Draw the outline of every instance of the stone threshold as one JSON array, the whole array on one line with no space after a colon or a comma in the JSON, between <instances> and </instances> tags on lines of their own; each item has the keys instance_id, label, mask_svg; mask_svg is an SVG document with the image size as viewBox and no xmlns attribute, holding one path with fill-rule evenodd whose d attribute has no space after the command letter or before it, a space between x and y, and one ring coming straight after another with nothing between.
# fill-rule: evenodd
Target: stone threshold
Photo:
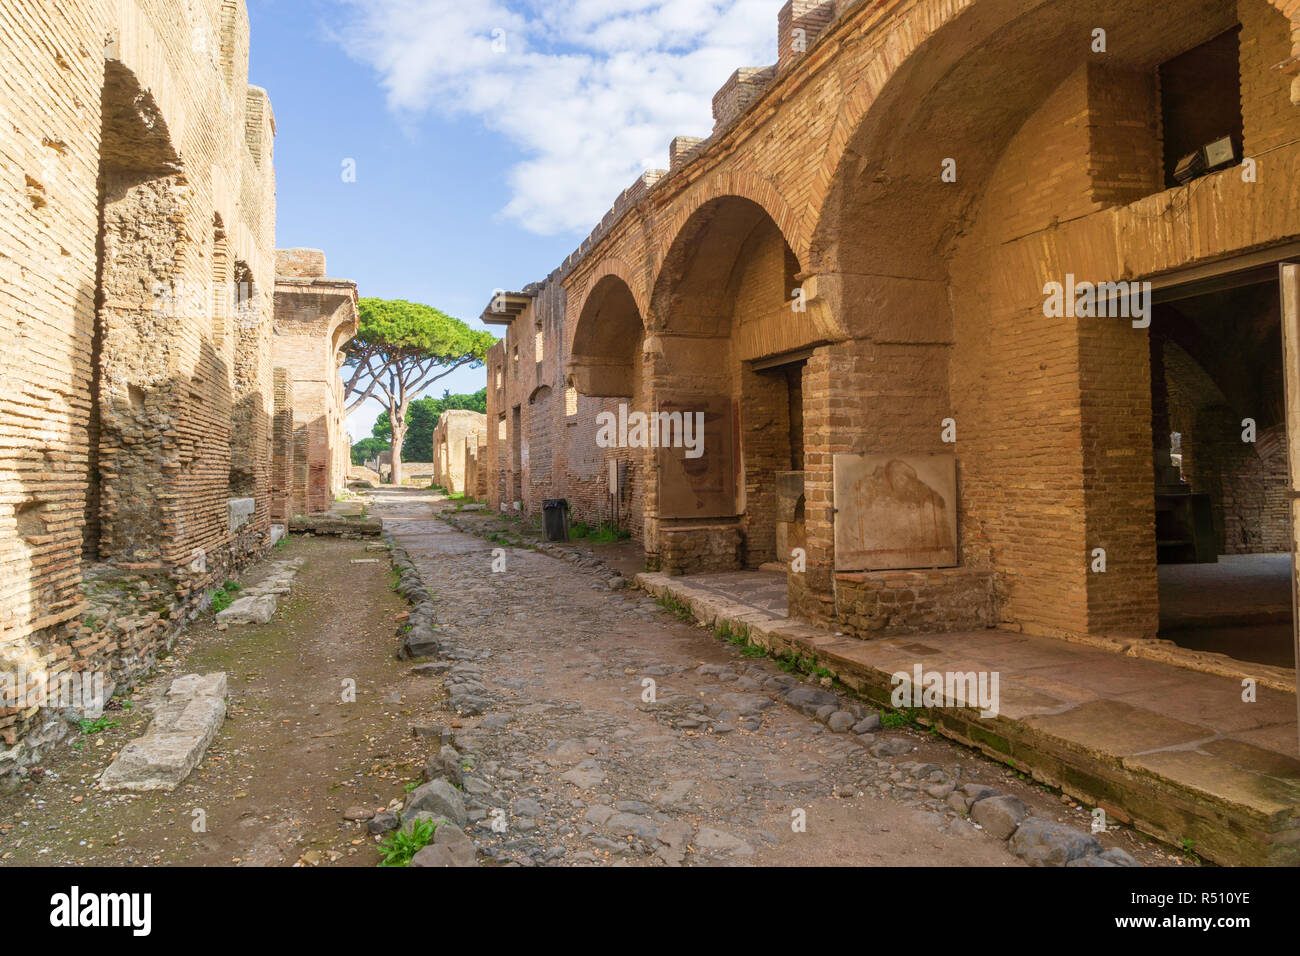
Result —
<instances>
[{"instance_id":1,"label":"stone threshold","mask_svg":"<svg viewBox=\"0 0 1300 956\"><path fill-rule=\"evenodd\" d=\"M781 616L707 587L707 575L690 580L659 573L642 573L635 582L657 598L672 597L711 629L725 625L773 654L793 653L813 659L848 687L879 706L891 709L892 675L921 666L926 672L997 672L1001 703L997 717L982 718L976 710L958 707L924 708L917 722L1013 768L1155 838L1223 865L1300 865L1300 763L1294 695L1261 684L1255 703L1243 703L1241 683L1230 676L1187 669L1172 662L1110 647L996 630L884 637L866 642Z\"/></svg>"}]
</instances>

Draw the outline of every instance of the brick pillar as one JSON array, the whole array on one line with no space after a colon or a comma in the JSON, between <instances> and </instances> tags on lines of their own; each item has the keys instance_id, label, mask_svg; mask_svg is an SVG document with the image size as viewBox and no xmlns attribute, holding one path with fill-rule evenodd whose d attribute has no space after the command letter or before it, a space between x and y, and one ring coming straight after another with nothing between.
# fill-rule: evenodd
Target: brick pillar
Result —
<instances>
[{"instance_id":1,"label":"brick pillar","mask_svg":"<svg viewBox=\"0 0 1300 956\"><path fill-rule=\"evenodd\" d=\"M293 383L286 368L275 368L273 373L274 411L272 434L272 480L270 512L272 523L287 524L290 514L290 498L294 461L294 448Z\"/></svg>"}]
</instances>

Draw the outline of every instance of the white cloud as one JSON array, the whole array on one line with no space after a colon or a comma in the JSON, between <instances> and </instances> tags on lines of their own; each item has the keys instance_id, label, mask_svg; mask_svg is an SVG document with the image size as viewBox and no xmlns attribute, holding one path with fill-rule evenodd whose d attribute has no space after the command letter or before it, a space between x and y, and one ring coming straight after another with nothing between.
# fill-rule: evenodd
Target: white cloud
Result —
<instances>
[{"instance_id":1,"label":"white cloud","mask_svg":"<svg viewBox=\"0 0 1300 956\"><path fill-rule=\"evenodd\" d=\"M666 167L668 143L674 135L706 135L712 128L711 97L736 67L768 64L775 59L776 14L782 0L344 0L350 19L341 33L350 49L379 73L391 110L405 114L470 115L515 144L524 156L509 175L511 198L502 213L535 233L550 234L591 229L623 190L649 165Z\"/></svg>"}]
</instances>

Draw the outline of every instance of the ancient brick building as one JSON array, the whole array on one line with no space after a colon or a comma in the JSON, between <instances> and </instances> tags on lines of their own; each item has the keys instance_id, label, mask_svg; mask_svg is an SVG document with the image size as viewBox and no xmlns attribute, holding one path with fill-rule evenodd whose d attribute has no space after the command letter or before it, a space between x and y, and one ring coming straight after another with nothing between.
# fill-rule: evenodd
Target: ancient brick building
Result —
<instances>
[{"instance_id":1,"label":"ancient brick building","mask_svg":"<svg viewBox=\"0 0 1300 956\"><path fill-rule=\"evenodd\" d=\"M274 296L273 361L277 371L284 369L287 388L283 401L292 423L285 425L287 446L277 443L273 460L278 495L274 496L273 519L286 522L291 516L326 512L335 498L345 490L350 462L350 443L346 436L343 384L340 373L343 346L356 334L358 319L357 287L353 281L326 278L325 254L317 250L295 249L278 251Z\"/></svg>"},{"instance_id":2,"label":"ancient brick building","mask_svg":"<svg viewBox=\"0 0 1300 956\"><path fill-rule=\"evenodd\" d=\"M433 436L434 482L453 494L464 494L473 497L478 483L478 471L477 467L480 439L486 436L486 415L469 410L452 409L441 412Z\"/></svg>"},{"instance_id":3,"label":"ancient brick building","mask_svg":"<svg viewBox=\"0 0 1300 956\"><path fill-rule=\"evenodd\" d=\"M0 135L0 492L0 668L33 681L73 671L105 670L118 682L138 673L232 569L270 544L273 377L271 343L275 210L272 153L275 125L267 94L248 84L249 27L243 0L69 0L55 4L18 0L0 7L0 111L6 117ZM20 686L0 704L0 774L37 757L41 744L67 727L50 711L19 705Z\"/></svg>"},{"instance_id":4,"label":"ancient brick building","mask_svg":"<svg viewBox=\"0 0 1300 956\"><path fill-rule=\"evenodd\" d=\"M1052 636L1151 639L1160 627L1159 571L1168 564L1291 550L1287 457L1300 425L1286 416L1281 334L1288 314L1278 266L1299 256L1300 0L793 0L780 11L778 63L738 70L715 97L713 134L673 140L668 171L648 173L626 191L586 242L542 283L495 297L482 318L506 330L488 359L488 494L491 506L537 514L542 498L569 497L578 516L626 525L644 545L649 566L680 572L786 565L792 610L854 633L999 626ZM633 430L602 442L599 425L625 413L677 413L704 426L704 449L636 447Z\"/></svg>"}]
</instances>

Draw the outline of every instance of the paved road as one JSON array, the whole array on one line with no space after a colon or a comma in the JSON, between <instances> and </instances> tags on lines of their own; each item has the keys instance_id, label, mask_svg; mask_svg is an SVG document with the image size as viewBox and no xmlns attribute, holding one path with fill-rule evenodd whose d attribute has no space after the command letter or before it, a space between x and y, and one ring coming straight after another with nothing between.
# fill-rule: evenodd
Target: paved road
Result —
<instances>
[{"instance_id":1,"label":"paved road","mask_svg":"<svg viewBox=\"0 0 1300 956\"><path fill-rule=\"evenodd\" d=\"M455 726L457 746L471 749L474 769L465 782L474 838L487 858L522 863L720 864L1019 865L1003 845L935 795L976 777L1003 784L996 769L962 750L913 732L885 733L876 739L903 738L907 753L877 760L853 733L835 733L775 699L778 679L791 680L770 661L749 659L700 627L682 623L638 590L611 590L601 574L527 549L507 549L504 572L492 573L493 544L453 529L436 517L437 499L411 490L379 490L373 509L416 562L436 603L441 632L475 660L455 668L472 697L485 698L482 715L457 715L438 687L431 692L426 719ZM506 810L506 833L491 831L492 810ZM654 701L645 701L647 680L654 682Z\"/></svg>"}]
</instances>

